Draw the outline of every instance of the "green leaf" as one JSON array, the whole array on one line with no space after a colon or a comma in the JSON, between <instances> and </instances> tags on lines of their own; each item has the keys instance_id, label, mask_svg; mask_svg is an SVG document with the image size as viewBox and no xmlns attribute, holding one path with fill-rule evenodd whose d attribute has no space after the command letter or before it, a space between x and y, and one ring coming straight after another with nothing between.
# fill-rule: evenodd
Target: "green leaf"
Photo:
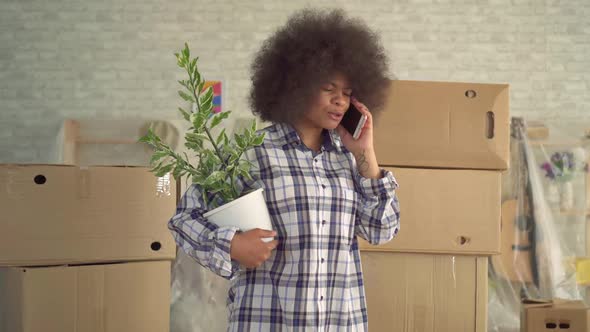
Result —
<instances>
[{"instance_id":1,"label":"green leaf","mask_svg":"<svg viewBox=\"0 0 590 332\"><path fill-rule=\"evenodd\" d=\"M190 56L190 52L189 48L188 43L185 42L185 47L183 51L183 53L186 59L188 59Z\"/></svg>"},{"instance_id":2,"label":"green leaf","mask_svg":"<svg viewBox=\"0 0 590 332\"><path fill-rule=\"evenodd\" d=\"M212 122L211 120L210 128L213 128L218 125L225 119L230 115L226 113L228 112L222 112L224 113L220 113L214 116Z\"/></svg>"},{"instance_id":3,"label":"green leaf","mask_svg":"<svg viewBox=\"0 0 590 332\"><path fill-rule=\"evenodd\" d=\"M216 172L212 172L205 181L204 184L205 186L212 185L217 182L222 181L224 178L226 173L223 171L214 171Z\"/></svg>"},{"instance_id":4,"label":"green leaf","mask_svg":"<svg viewBox=\"0 0 590 332\"><path fill-rule=\"evenodd\" d=\"M242 135L236 134L234 134L234 138L238 146L238 147L242 148L245 146L244 137L243 139Z\"/></svg>"},{"instance_id":5,"label":"green leaf","mask_svg":"<svg viewBox=\"0 0 590 332\"><path fill-rule=\"evenodd\" d=\"M184 108L178 107L178 109L183 116L185 120L190 122L190 113L183 109Z\"/></svg>"},{"instance_id":6,"label":"green leaf","mask_svg":"<svg viewBox=\"0 0 590 332\"><path fill-rule=\"evenodd\" d=\"M214 116L210 124L210 128L213 128L220 124L222 119L220 116Z\"/></svg>"},{"instance_id":7,"label":"green leaf","mask_svg":"<svg viewBox=\"0 0 590 332\"><path fill-rule=\"evenodd\" d=\"M192 121L193 125L195 131L201 131L207 119L207 115L203 113L202 109L201 112L195 113L193 113L193 117Z\"/></svg>"},{"instance_id":8,"label":"green leaf","mask_svg":"<svg viewBox=\"0 0 590 332\"><path fill-rule=\"evenodd\" d=\"M212 113L212 106L213 106L211 101L201 105L201 110L208 118Z\"/></svg>"},{"instance_id":9,"label":"green leaf","mask_svg":"<svg viewBox=\"0 0 590 332\"><path fill-rule=\"evenodd\" d=\"M264 135L259 135L253 139L252 144L253 146L257 146L261 145L264 141Z\"/></svg>"},{"instance_id":10,"label":"green leaf","mask_svg":"<svg viewBox=\"0 0 590 332\"><path fill-rule=\"evenodd\" d=\"M150 160L150 165L152 165L156 163L159 160L169 155L167 151L156 151L152 156Z\"/></svg>"},{"instance_id":11,"label":"green leaf","mask_svg":"<svg viewBox=\"0 0 590 332\"><path fill-rule=\"evenodd\" d=\"M196 133L192 132L194 133L186 133L185 136L186 141L191 142L202 142L207 141L209 140L208 136L205 135L200 133Z\"/></svg>"},{"instance_id":12,"label":"green leaf","mask_svg":"<svg viewBox=\"0 0 590 332\"><path fill-rule=\"evenodd\" d=\"M195 102L194 97L184 92L179 90L178 93L182 99L183 98L186 101L191 102Z\"/></svg>"},{"instance_id":13,"label":"green leaf","mask_svg":"<svg viewBox=\"0 0 590 332\"><path fill-rule=\"evenodd\" d=\"M172 170L175 165L174 163L168 165L160 167L155 173L156 176L161 177L167 174Z\"/></svg>"},{"instance_id":14,"label":"green leaf","mask_svg":"<svg viewBox=\"0 0 590 332\"><path fill-rule=\"evenodd\" d=\"M201 82L197 84L196 89L197 95L201 96L202 94L203 87L205 83L206 82L202 81Z\"/></svg>"},{"instance_id":15,"label":"green leaf","mask_svg":"<svg viewBox=\"0 0 590 332\"><path fill-rule=\"evenodd\" d=\"M212 87L208 87L206 92L200 98L200 103L203 104L210 102L212 102L213 98L213 91Z\"/></svg>"},{"instance_id":16,"label":"green leaf","mask_svg":"<svg viewBox=\"0 0 590 332\"><path fill-rule=\"evenodd\" d=\"M251 167L250 163L246 162L241 162L238 167L240 172L244 172L247 173L249 172Z\"/></svg>"},{"instance_id":17,"label":"green leaf","mask_svg":"<svg viewBox=\"0 0 590 332\"><path fill-rule=\"evenodd\" d=\"M225 134L225 128L223 128L217 138L215 142L217 146L221 144Z\"/></svg>"},{"instance_id":18,"label":"green leaf","mask_svg":"<svg viewBox=\"0 0 590 332\"><path fill-rule=\"evenodd\" d=\"M219 117L220 115L223 119L227 119L230 116L231 112L232 111L224 111L226 112L219 113Z\"/></svg>"},{"instance_id":19,"label":"green leaf","mask_svg":"<svg viewBox=\"0 0 590 332\"><path fill-rule=\"evenodd\" d=\"M174 179L179 179L183 170L184 169L180 166L182 165L177 164L172 173Z\"/></svg>"},{"instance_id":20,"label":"green leaf","mask_svg":"<svg viewBox=\"0 0 590 332\"><path fill-rule=\"evenodd\" d=\"M201 83L201 76L197 68L195 68L195 73L194 71L193 77L194 81L197 86Z\"/></svg>"},{"instance_id":21,"label":"green leaf","mask_svg":"<svg viewBox=\"0 0 590 332\"><path fill-rule=\"evenodd\" d=\"M184 146L191 150L199 150L203 149L203 145L198 143L192 142L185 142Z\"/></svg>"},{"instance_id":22,"label":"green leaf","mask_svg":"<svg viewBox=\"0 0 590 332\"><path fill-rule=\"evenodd\" d=\"M148 135L150 134L147 134L138 139L138 142L143 143L151 144L150 143L152 142L152 138Z\"/></svg>"},{"instance_id":23,"label":"green leaf","mask_svg":"<svg viewBox=\"0 0 590 332\"><path fill-rule=\"evenodd\" d=\"M239 153L236 151L232 151L230 154L230 159L229 157L228 163L231 164L235 163L239 158Z\"/></svg>"}]
</instances>

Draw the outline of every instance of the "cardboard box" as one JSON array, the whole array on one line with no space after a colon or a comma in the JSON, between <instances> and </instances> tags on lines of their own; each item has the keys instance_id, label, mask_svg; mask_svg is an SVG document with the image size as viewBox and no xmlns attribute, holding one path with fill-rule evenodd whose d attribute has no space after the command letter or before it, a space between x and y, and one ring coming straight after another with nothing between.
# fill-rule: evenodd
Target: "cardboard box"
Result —
<instances>
[{"instance_id":1,"label":"cardboard box","mask_svg":"<svg viewBox=\"0 0 590 332\"><path fill-rule=\"evenodd\" d=\"M138 142L139 138L145 135L149 127L167 144L175 151L179 146L179 129L177 121L154 120L141 122L136 119L65 119L57 136L55 158L59 163L71 165L95 166L100 165L107 166L114 165L137 166L150 166L149 162L154 150L146 144Z\"/></svg>"},{"instance_id":2,"label":"cardboard box","mask_svg":"<svg viewBox=\"0 0 590 332\"><path fill-rule=\"evenodd\" d=\"M444 331L463 332L487 332L487 258L475 256L456 256L401 253L361 252L367 302L369 323L369 331L408 332L440 332Z\"/></svg>"},{"instance_id":3,"label":"cardboard box","mask_svg":"<svg viewBox=\"0 0 590 332\"><path fill-rule=\"evenodd\" d=\"M123 261L175 259L176 245L167 227L168 220L173 216L176 206L176 184L174 180L156 177L145 167L95 167L81 168L73 166L43 165L0 165L0 201L2 205L0 219L0 266L21 266Z\"/></svg>"},{"instance_id":4,"label":"cardboard box","mask_svg":"<svg viewBox=\"0 0 590 332\"><path fill-rule=\"evenodd\" d=\"M170 261L147 262L99 265L26 268L0 268L0 318L0 330L14 332L127 332L132 331L159 332L168 331L170 322Z\"/></svg>"},{"instance_id":5,"label":"cardboard box","mask_svg":"<svg viewBox=\"0 0 590 332\"><path fill-rule=\"evenodd\" d=\"M552 300L527 300L523 301L521 321L521 332L561 331L576 332L585 332L590 331L590 309L581 301L574 301L556 299Z\"/></svg>"},{"instance_id":6,"label":"cardboard box","mask_svg":"<svg viewBox=\"0 0 590 332\"><path fill-rule=\"evenodd\" d=\"M501 175L500 171L402 168L385 168L393 172L400 185L397 193L400 204L400 232L392 241L382 245L374 246L359 238L359 245L362 250L379 251L465 254L488 255L500 253L501 209Z\"/></svg>"},{"instance_id":7,"label":"cardboard box","mask_svg":"<svg viewBox=\"0 0 590 332\"><path fill-rule=\"evenodd\" d=\"M509 166L510 121L509 116L509 86L504 84L449 83L445 82L408 81L392 81L383 113L375 120L374 143L379 164L389 166L426 167L506 170Z\"/></svg>"}]
</instances>

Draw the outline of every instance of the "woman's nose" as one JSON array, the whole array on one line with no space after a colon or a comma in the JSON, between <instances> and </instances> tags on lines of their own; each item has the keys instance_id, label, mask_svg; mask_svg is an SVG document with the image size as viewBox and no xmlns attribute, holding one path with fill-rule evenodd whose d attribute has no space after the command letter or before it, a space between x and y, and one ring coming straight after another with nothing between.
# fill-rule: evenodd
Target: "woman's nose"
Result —
<instances>
[{"instance_id":1,"label":"woman's nose","mask_svg":"<svg viewBox=\"0 0 590 332\"><path fill-rule=\"evenodd\" d=\"M341 93L337 93L333 100L333 101L336 105L341 106L345 104L345 96Z\"/></svg>"}]
</instances>

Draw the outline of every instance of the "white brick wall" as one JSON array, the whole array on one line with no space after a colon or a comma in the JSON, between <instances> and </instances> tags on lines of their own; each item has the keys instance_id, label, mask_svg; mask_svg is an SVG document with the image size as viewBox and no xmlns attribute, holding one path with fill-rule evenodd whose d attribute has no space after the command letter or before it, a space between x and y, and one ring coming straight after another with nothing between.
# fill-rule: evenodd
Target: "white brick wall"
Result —
<instances>
[{"instance_id":1,"label":"white brick wall","mask_svg":"<svg viewBox=\"0 0 590 332\"><path fill-rule=\"evenodd\" d=\"M180 105L176 81L184 76L175 65L173 54L187 41L201 60L201 67L207 78L224 80L226 97L224 106L246 116L249 112L245 103L249 87L249 66L252 56L262 41L295 10L312 2L305 1L242 1L135 0L119 1L61 0L51 1L29 0L0 0L0 162L52 162L51 146L62 118L122 118L129 119L176 118L176 107ZM586 0L557 1L551 0L451 0L347 1L314 1L315 6L339 6L363 18L373 27L379 30L392 61L391 71L400 79L494 82L511 84L511 109L513 115L562 120L584 119L590 123L590 19L590 3Z\"/></svg>"}]
</instances>

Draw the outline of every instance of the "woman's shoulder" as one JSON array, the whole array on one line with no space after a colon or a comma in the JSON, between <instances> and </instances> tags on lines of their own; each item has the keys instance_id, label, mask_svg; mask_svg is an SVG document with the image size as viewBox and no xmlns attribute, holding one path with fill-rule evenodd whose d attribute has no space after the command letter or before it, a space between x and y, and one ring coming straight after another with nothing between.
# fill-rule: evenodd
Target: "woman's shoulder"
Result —
<instances>
[{"instance_id":1,"label":"woman's shoulder","mask_svg":"<svg viewBox=\"0 0 590 332\"><path fill-rule=\"evenodd\" d=\"M258 130L258 133L262 133L265 135L263 143L260 147L264 149L275 148L282 148L285 144L289 142L289 136L295 131L289 125L285 124L277 123L273 123L262 129Z\"/></svg>"}]
</instances>

